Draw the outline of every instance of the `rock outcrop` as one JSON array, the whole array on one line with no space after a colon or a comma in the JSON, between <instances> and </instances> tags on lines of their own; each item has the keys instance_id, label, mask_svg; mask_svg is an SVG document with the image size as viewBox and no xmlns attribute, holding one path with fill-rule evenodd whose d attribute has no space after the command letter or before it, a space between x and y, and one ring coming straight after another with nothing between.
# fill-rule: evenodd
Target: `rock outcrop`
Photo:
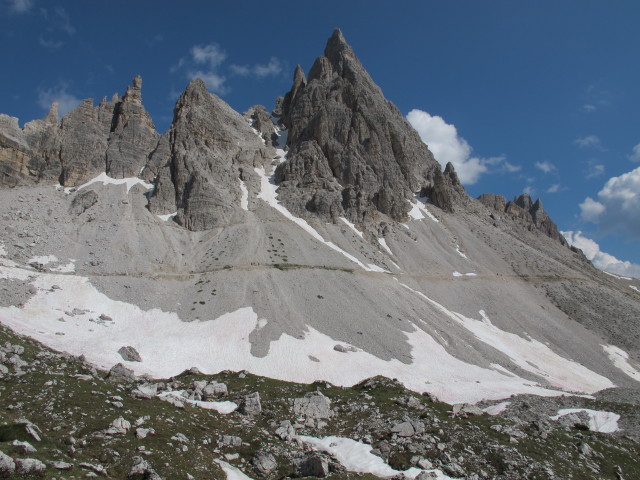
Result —
<instances>
[{"instance_id":1,"label":"rock outcrop","mask_svg":"<svg viewBox=\"0 0 640 480\"><path fill-rule=\"evenodd\" d=\"M239 185L240 168L260 165L274 154L251 129L246 120L218 97L208 92L202 79L195 79L189 85L178 101L174 110L174 118L168 137L162 136L158 149L152 154L152 160L159 172L156 182L156 188L148 206L153 213L164 213L171 208L171 197L174 196L177 213L175 221L188 229L198 231L228 225L233 214L240 209L241 192Z\"/></svg>"},{"instance_id":2,"label":"rock outcrop","mask_svg":"<svg viewBox=\"0 0 640 480\"><path fill-rule=\"evenodd\" d=\"M10 187L47 181L56 181L65 186L78 185L99 174L105 172L115 178L137 176L146 164L149 156L156 148L159 136L150 117L141 103L141 78L137 75L121 100L116 94L109 100L105 98L95 107L91 98L86 99L76 108L63 117L58 125L58 104L53 102L50 112L42 119L29 122L20 130L17 118L0 115L0 185Z\"/></svg>"},{"instance_id":3,"label":"rock outcrop","mask_svg":"<svg viewBox=\"0 0 640 480\"><path fill-rule=\"evenodd\" d=\"M276 179L279 185L279 197L296 215L313 216L334 220L341 215L356 223L377 222L381 213L396 220L405 220L410 206L407 200L422 188L433 183L434 174L441 169L427 147L395 106L385 98L356 57L340 31L336 30L328 41L323 56L317 58L307 77L299 66L295 70L293 85L275 111L282 114L281 121L288 129L288 159L277 168Z\"/></svg>"},{"instance_id":4,"label":"rock outcrop","mask_svg":"<svg viewBox=\"0 0 640 480\"><path fill-rule=\"evenodd\" d=\"M106 173L113 178L124 178L137 176L146 164L150 153L154 150L158 142L159 135L156 130L151 118L142 105L141 89L142 85L142 80L140 76L136 76L133 80L133 85L128 87L121 101L116 104L106 155Z\"/></svg>"},{"instance_id":5,"label":"rock outcrop","mask_svg":"<svg viewBox=\"0 0 640 480\"><path fill-rule=\"evenodd\" d=\"M555 240L564 246L568 246L567 241L558 230L557 225L553 222L544 209L541 200L537 199L534 203L528 194L524 193L514 198L514 200L507 202L503 196L492 194L482 194L477 199L486 206L501 213L504 213L514 220L524 225L530 230L538 230L547 236Z\"/></svg>"}]
</instances>

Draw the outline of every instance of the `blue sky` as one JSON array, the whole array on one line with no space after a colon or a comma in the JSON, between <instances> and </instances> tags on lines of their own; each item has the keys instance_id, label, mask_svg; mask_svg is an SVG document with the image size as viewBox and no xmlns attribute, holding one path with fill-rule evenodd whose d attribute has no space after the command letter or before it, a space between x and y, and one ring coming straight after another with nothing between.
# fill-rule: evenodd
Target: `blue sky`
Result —
<instances>
[{"instance_id":1,"label":"blue sky","mask_svg":"<svg viewBox=\"0 0 640 480\"><path fill-rule=\"evenodd\" d=\"M339 27L368 71L386 95L410 120L443 161L453 161L472 196L489 191L511 198L524 191L541 198L551 216L595 261L617 273L640 276L640 67L640 5L635 1L425 1L224 2L112 1L99 7L97 2L42 0L0 0L0 45L4 56L0 77L0 111L25 121L44 116L51 100L60 101L64 110L84 99L122 94L134 75L143 75L143 101L161 132L169 127L175 101L192 76L204 76L211 91L218 94L239 112L257 103L272 108L275 98L289 90L294 66L299 63L307 72L335 27Z\"/></svg>"}]
</instances>

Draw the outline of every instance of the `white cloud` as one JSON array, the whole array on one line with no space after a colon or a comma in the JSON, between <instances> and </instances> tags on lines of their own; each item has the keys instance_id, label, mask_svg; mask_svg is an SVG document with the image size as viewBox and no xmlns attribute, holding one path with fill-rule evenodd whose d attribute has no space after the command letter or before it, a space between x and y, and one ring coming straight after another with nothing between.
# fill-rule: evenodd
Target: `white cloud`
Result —
<instances>
[{"instance_id":1,"label":"white cloud","mask_svg":"<svg viewBox=\"0 0 640 480\"><path fill-rule=\"evenodd\" d=\"M193 61L197 64L206 64L211 70L221 65L227 57L226 53L217 43L212 43L207 45L196 45L192 47L190 51Z\"/></svg>"},{"instance_id":2,"label":"white cloud","mask_svg":"<svg viewBox=\"0 0 640 480\"><path fill-rule=\"evenodd\" d=\"M424 111L414 109L409 112L406 118L417 132L422 140L429 148L438 162L443 166L450 162L454 167L462 184L475 184L481 175L490 172L490 166L493 171L502 171L513 172L518 171L521 167L507 163L505 155L487 158L471 157L472 148L465 139L459 136L455 125L446 123L441 116L433 116Z\"/></svg>"},{"instance_id":3,"label":"white cloud","mask_svg":"<svg viewBox=\"0 0 640 480\"><path fill-rule=\"evenodd\" d=\"M72 110L81 103L81 99L66 91L68 87L64 82L55 87L47 89L38 89L38 105L48 112L52 103L57 101L58 105L58 111L60 118Z\"/></svg>"},{"instance_id":4,"label":"white cloud","mask_svg":"<svg viewBox=\"0 0 640 480\"><path fill-rule=\"evenodd\" d=\"M583 219L597 224L604 229L618 229L628 232L632 237L640 238L640 166L632 171L619 176L610 178L599 193L597 201L588 196L580 206Z\"/></svg>"},{"instance_id":5,"label":"white cloud","mask_svg":"<svg viewBox=\"0 0 640 480\"><path fill-rule=\"evenodd\" d=\"M587 179L595 178L603 174L605 170L605 165L601 164L596 160L593 159L588 162L588 170L586 176Z\"/></svg>"},{"instance_id":6,"label":"white cloud","mask_svg":"<svg viewBox=\"0 0 640 480\"><path fill-rule=\"evenodd\" d=\"M601 148L601 142L598 136L592 135L576 138L574 141L575 144L582 148L597 148L597 149Z\"/></svg>"},{"instance_id":7,"label":"white cloud","mask_svg":"<svg viewBox=\"0 0 640 480\"><path fill-rule=\"evenodd\" d=\"M640 162L640 143L636 145L632 148L632 153L628 156L630 160L636 162Z\"/></svg>"},{"instance_id":8,"label":"white cloud","mask_svg":"<svg viewBox=\"0 0 640 480\"><path fill-rule=\"evenodd\" d=\"M52 19L52 24L59 29L64 31L70 36L76 34L76 29L71 23L70 17L64 8L60 7L56 7L54 10L54 16Z\"/></svg>"},{"instance_id":9,"label":"white cloud","mask_svg":"<svg viewBox=\"0 0 640 480\"><path fill-rule=\"evenodd\" d=\"M221 94L228 93L229 90L224 84L227 78L212 71L203 71L199 70L197 71L189 71L187 75L190 80L197 78L201 78L205 83L210 91Z\"/></svg>"},{"instance_id":10,"label":"white cloud","mask_svg":"<svg viewBox=\"0 0 640 480\"><path fill-rule=\"evenodd\" d=\"M283 66L281 61L275 57L271 57L267 64L256 64L252 66L246 65L231 65L230 68L233 74L240 76L248 76L252 75L258 78L263 78L269 76L276 76L283 72Z\"/></svg>"},{"instance_id":11,"label":"white cloud","mask_svg":"<svg viewBox=\"0 0 640 480\"><path fill-rule=\"evenodd\" d=\"M551 163L552 162L546 161L542 161L544 162L537 162L533 165L537 168L545 173L549 173L555 170L556 170L556 166Z\"/></svg>"},{"instance_id":12,"label":"white cloud","mask_svg":"<svg viewBox=\"0 0 640 480\"><path fill-rule=\"evenodd\" d=\"M532 186L529 185L524 188L523 189L523 193L524 193L532 197L534 196L536 191L535 190Z\"/></svg>"},{"instance_id":13,"label":"white cloud","mask_svg":"<svg viewBox=\"0 0 640 480\"><path fill-rule=\"evenodd\" d=\"M28 13L32 9L34 4L33 0L8 0L9 7L9 11L13 13L22 14Z\"/></svg>"},{"instance_id":14,"label":"white cloud","mask_svg":"<svg viewBox=\"0 0 640 480\"><path fill-rule=\"evenodd\" d=\"M545 190L545 193L556 193L561 190L561 185L559 184L554 184L549 187L549 188Z\"/></svg>"},{"instance_id":15,"label":"white cloud","mask_svg":"<svg viewBox=\"0 0 640 480\"><path fill-rule=\"evenodd\" d=\"M584 106L583 104L582 110L586 112L592 112L596 110L598 108L594 105L590 104L585 104Z\"/></svg>"},{"instance_id":16,"label":"white cloud","mask_svg":"<svg viewBox=\"0 0 640 480\"><path fill-rule=\"evenodd\" d=\"M640 265L625 261L620 260L613 256L600 250L600 246L594 241L584 236L581 231L567 231L562 233L570 245L581 249L587 258L593 263L595 267L605 271L619 275L640 278Z\"/></svg>"}]
</instances>

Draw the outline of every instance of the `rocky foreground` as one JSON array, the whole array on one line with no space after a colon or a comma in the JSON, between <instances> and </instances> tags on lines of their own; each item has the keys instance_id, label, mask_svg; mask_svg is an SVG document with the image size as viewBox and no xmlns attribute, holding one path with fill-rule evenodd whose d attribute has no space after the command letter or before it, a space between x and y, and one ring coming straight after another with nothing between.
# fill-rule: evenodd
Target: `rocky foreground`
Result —
<instances>
[{"instance_id":1,"label":"rocky foreground","mask_svg":"<svg viewBox=\"0 0 640 480\"><path fill-rule=\"evenodd\" d=\"M159 382L136 377L121 364L104 373L78 358L48 350L41 345L1 329L0 377L0 478L41 478L67 479L102 477L129 479L173 479L325 477L334 479L391 477L395 478L536 479L631 479L640 477L640 419L638 404L619 403L615 391L601 392L595 399L570 396L550 399L530 396L515 397L496 405L446 405L429 396L411 393L392 380L377 377L347 389L324 383L305 385L277 381L240 372L205 376L194 370ZM552 419L559 411L570 408L586 410ZM609 416L590 417L588 411L609 412ZM122 351L123 358L135 356L135 349Z\"/></svg>"}]
</instances>

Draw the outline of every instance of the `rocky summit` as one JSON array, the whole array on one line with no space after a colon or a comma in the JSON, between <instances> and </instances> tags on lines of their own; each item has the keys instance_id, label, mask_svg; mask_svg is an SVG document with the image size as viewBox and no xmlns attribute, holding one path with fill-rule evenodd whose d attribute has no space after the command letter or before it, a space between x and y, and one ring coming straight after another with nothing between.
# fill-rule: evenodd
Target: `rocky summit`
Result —
<instances>
[{"instance_id":1,"label":"rocky summit","mask_svg":"<svg viewBox=\"0 0 640 480\"><path fill-rule=\"evenodd\" d=\"M269 108L256 105L242 115L207 90L203 80L193 79L177 101L170 129L160 134L143 105L142 78L135 77L124 93L98 103L89 98L60 120L55 103L45 118L20 125L18 119L0 115L0 406L0 478L73 478L172 479L325 477L329 478L604 479L639 478L640 281L597 271L579 250L570 248L539 199L523 194L509 202L497 192L470 198L451 164L442 165L372 79L338 29L308 72L296 67L291 88Z\"/></svg>"}]
</instances>

